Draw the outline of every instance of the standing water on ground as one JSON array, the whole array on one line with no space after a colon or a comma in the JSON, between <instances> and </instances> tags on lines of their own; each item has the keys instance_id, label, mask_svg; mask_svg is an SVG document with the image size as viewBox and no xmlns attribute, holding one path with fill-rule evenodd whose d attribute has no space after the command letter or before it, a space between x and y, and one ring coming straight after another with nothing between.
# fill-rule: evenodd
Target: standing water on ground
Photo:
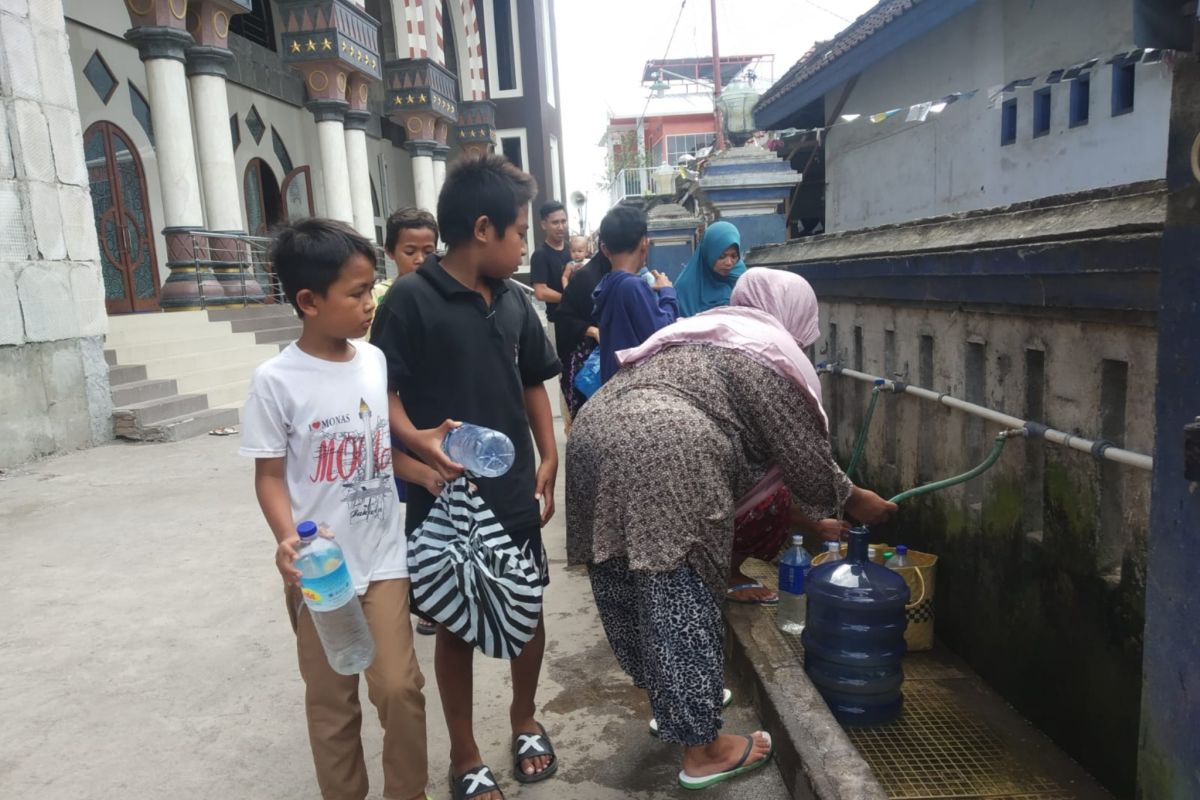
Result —
<instances>
[{"instance_id":1,"label":"standing water on ground","mask_svg":"<svg viewBox=\"0 0 1200 800\"><path fill-rule=\"evenodd\" d=\"M305 520L296 527L300 538L295 565L301 573L301 590L331 667L340 674L351 675L361 672L371 664L375 655L375 645L360 604L341 549L333 540L318 535L317 524Z\"/></svg>"},{"instance_id":2,"label":"standing water on ground","mask_svg":"<svg viewBox=\"0 0 1200 800\"><path fill-rule=\"evenodd\" d=\"M803 633L806 619L805 583L813 561L803 546L803 537L795 534L792 539L792 546L781 558L779 564L779 603L777 613L777 625L783 632L794 635Z\"/></svg>"},{"instance_id":3,"label":"standing water on ground","mask_svg":"<svg viewBox=\"0 0 1200 800\"><path fill-rule=\"evenodd\" d=\"M455 462L463 466L469 472L479 477L493 478L505 474L511 467L515 459L515 448L510 438L501 432L473 424L463 424L448 432L443 442L443 451Z\"/></svg>"}]
</instances>

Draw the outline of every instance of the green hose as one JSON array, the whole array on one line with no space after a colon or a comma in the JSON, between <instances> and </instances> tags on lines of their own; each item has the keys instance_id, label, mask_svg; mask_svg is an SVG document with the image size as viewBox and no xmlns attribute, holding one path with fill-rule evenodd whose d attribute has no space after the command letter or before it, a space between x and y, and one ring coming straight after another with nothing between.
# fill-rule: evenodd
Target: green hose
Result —
<instances>
[{"instance_id":1,"label":"green hose","mask_svg":"<svg viewBox=\"0 0 1200 800\"><path fill-rule=\"evenodd\" d=\"M901 493L890 499L891 503L898 503L906 499L923 494L951 487L968 481L980 475L992 467L999 458L1009 437L1013 435L1020 435L1021 431L1004 431L997 435L992 450L983 462L969 471L963 474L910 489Z\"/></svg>"},{"instance_id":2,"label":"green hose","mask_svg":"<svg viewBox=\"0 0 1200 800\"><path fill-rule=\"evenodd\" d=\"M859 462L865 449L866 442L871 422L881 389L881 385L876 385L872 390L870 399L859 434L857 438L851 458L844 473L853 479Z\"/></svg>"}]
</instances>

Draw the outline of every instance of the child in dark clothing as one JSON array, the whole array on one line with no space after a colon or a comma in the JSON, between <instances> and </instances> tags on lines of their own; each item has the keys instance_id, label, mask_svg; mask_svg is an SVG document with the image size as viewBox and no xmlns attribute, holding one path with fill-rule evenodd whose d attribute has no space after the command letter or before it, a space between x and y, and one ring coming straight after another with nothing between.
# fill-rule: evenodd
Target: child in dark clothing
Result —
<instances>
[{"instance_id":1,"label":"child in dark clothing","mask_svg":"<svg viewBox=\"0 0 1200 800\"><path fill-rule=\"evenodd\" d=\"M428 259L414 272L397 280L376 313L372 339L387 357L392 433L415 455L450 481L463 472L440 448L447 432L463 420L501 431L511 439L517 452L513 467L501 477L475 479L479 494L509 536L549 583L540 527L552 517L557 456L552 413L544 382L558 375L560 366L529 298L509 279L519 266L528 225L527 208L537 191L533 179L496 154L460 160L449 170L438 204L438 223L448 251L442 260ZM453 798L501 799L495 776L482 759L472 725L473 647L440 625L436 635L435 670L450 740L449 756ZM540 620L533 637L511 664L513 695L509 709L514 779L528 784L552 776L559 767L550 739L536 717L536 692L545 644L545 627ZM426 517L435 503L434 492L409 484L407 529L410 534Z\"/></svg>"},{"instance_id":2,"label":"child in dark clothing","mask_svg":"<svg viewBox=\"0 0 1200 800\"><path fill-rule=\"evenodd\" d=\"M670 280L661 272L651 271L654 280L653 288L638 274L645 264L649 247L647 219L643 211L627 206L617 206L608 212L600 226L601 250L612 262L612 271L601 280L594 293L595 314L600 334L601 362L601 382L607 382L617 371L616 351L638 346L658 330L674 322L678 316L676 295Z\"/></svg>"}]
</instances>

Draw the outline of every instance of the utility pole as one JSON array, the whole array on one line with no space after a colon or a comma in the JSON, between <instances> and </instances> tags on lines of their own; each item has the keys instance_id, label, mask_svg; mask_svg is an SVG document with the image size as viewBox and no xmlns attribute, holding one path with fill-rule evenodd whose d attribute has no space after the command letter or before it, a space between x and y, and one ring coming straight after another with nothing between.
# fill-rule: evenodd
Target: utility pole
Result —
<instances>
[{"instance_id":1,"label":"utility pole","mask_svg":"<svg viewBox=\"0 0 1200 800\"><path fill-rule=\"evenodd\" d=\"M714 118L716 126L715 143L715 150L719 152L725 150L725 141L723 131L723 124L718 104L722 89L718 36L716 0L710 0L712 27L713 75L713 86Z\"/></svg>"}]
</instances>

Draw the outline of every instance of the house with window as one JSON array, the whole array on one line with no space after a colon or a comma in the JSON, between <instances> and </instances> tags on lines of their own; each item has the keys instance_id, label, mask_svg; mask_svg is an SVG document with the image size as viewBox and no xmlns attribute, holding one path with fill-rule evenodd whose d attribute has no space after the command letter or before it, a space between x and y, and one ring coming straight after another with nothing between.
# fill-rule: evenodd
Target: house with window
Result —
<instances>
[{"instance_id":1,"label":"house with window","mask_svg":"<svg viewBox=\"0 0 1200 800\"><path fill-rule=\"evenodd\" d=\"M1102 0L1090 4L1064 3L948 0L936 3L883 2L867 15L887 18L886 30L868 34L858 24L797 62L756 105L756 120L765 130L823 129L819 148L813 135L784 151L798 171L809 170L805 209L795 208L797 217L822 218L825 232L843 231L1027 201L1047 196L1163 178L1172 71L1160 51L1145 53L1134 31L1149 24L1132 0ZM909 119L911 106L953 97L950 105L917 121ZM936 24L919 28L913 20L932 16L936 5ZM886 119L874 123L871 117L890 113ZM854 59L840 57L852 48Z\"/></svg>"},{"instance_id":2,"label":"house with window","mask_svg":"<svg viewBox=\"0 0 1200 800\"><path fill-rule=\"evenodd\" d=\"M674 175L678 166L709 153L716 140L717 128L712 96L714 69L712 57L654 59L645 63L641 79L648 95L638 106L610 111L608 124L601 144L606 147L610 185L610 200L614 204L627 197L671 194L675 188ZM721 56L720 78L724 87L740 77L770 79L773 55Z\"/></svg>"},{"instance_id":3,"label":"house with window","mask_svg":"<svg viewBox=\"0 0 1200 800\"><path fill-rule=\"evenodd\" d=\"M1172 576L1183 533L1182 427L1196 417L1195 360L1195 221L1182 212L1195 206L1196 6L1165 0L882 0L829 41L817 44L764 93L754 108L757 127L774 132L776 151L802 178L788 205L791 240L751 251L747 265L788 269L807 277L821 301L821 336L811 356L832 366L823 392L835 449L847 456L866 427L863 484L888 494L967 471L983 462L999 424L904 393L883 392L869 427L871 384L836 367L924 388L1032 423L987 473L959 487L902 504L898 524L880 535L940 556L934 608L939 639L1116 796L1194 797L1195 713L1172 700L1196 691L1195 648L1174 640L1181 584ZM1100 443L1087 454L1059 446L1038 435L1044 424ZM1050 793L1052 778L1029 773L1005 795ZM1135 468L1104 457L1112 446L1146 455ZM908 707L915 713L939 713L934 704Z\"/></svg>"}]
</instances>

